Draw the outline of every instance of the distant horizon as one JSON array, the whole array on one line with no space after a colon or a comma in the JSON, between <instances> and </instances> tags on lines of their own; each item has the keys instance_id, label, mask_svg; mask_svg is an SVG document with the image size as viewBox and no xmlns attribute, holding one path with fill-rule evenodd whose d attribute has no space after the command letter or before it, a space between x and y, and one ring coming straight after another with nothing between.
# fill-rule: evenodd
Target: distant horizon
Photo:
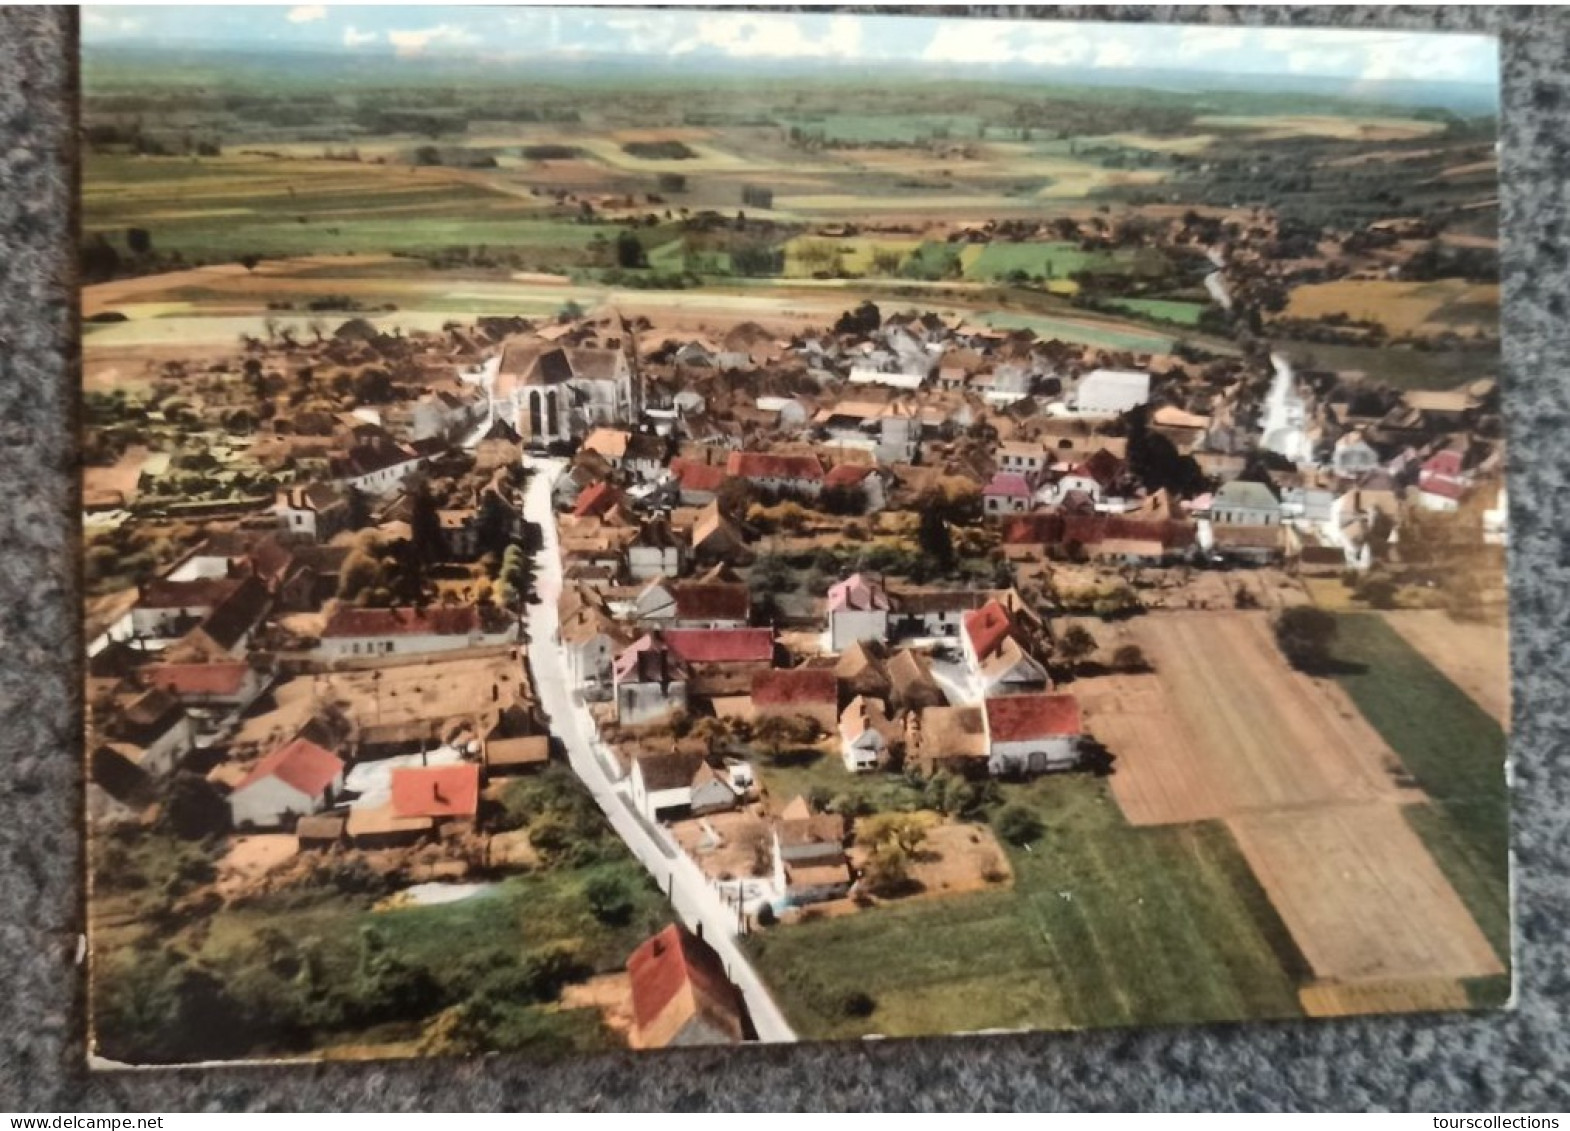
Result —
<instances>
[{"instance_id":1,"label":"distant horizon","mask_svg":"<svg viewBox=\"0 0 1570 1131\"><path fill-rule=\"evenodd\" d=\"M776 72L836 65L924 65L942 71L967 67L985 74L1090 72L1137 86L1145 74L1281 79L1298 86L1318 80L1348 84L1487 87L1498 90L1498 44L1491 36L1386 30L1125 23L829 13L750 12L726 9L382 7L88 7L82 9L83 50L127 48L307 54L386 61L466 61L497 65L546 62L561 64L639 60L705 72L760 66Z\"/></svg>"}]
</instances>

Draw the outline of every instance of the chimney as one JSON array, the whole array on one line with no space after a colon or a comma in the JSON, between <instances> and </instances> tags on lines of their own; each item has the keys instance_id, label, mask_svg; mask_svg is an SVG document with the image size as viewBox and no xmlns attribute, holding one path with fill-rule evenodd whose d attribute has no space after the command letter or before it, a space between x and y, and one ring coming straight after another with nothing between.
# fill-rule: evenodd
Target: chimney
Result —
<instances>
[{"instance_id":1,"label":"chimney","mask_svg":"<svg viewBox=\"0 0 1570 1131\"><path fill-rule=\"evenodd\" d=\"M433 784L433 796L434 800L440 803L446 803L447 799L443 793L439 782Z\"/></svg>"},{"instance_id":2,"label":"chimney","mask_svg":"<svg viewBox=\"0 0 1570 1131\"><path fill-rule=\"evenodd\" d=\"M694 934L697 939L702 940L703 938L703 924L700 919L695 925Z\"/></svg>"}]
</instances>

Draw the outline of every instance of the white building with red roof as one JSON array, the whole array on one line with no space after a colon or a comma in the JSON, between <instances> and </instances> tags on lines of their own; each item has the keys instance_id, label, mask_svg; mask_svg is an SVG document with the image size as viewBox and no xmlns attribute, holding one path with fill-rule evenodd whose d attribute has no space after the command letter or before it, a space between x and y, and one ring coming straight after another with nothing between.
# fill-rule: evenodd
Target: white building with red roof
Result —
<instances>
[{"instance_id":1,"label":"white building with red roof","mask_svg":"<svg viewBox=\"0 0 1570 1131\"><path fill-rule=\"evenodd\" d=\"M743 996L726 975L721 957L705 942L678 924L672 924L640 945L627 961L633 1020L630 1042L635 1048L659 1048L738 1043L752 1036L752 1027Z\"/></svg>"},{"instance_id":2,"label":"white building with red roof","mask_svg":"<svg viewBox=\"0 0 1570 1131\"><path fill-rule=\"evenodd\" d=\"M859 641L869 640L886 641L888 636L890 603L887 592L881 582L867 574L856 573L830 586L827 596L829 651L837 653Z\"/></svg>"},{"instance_id":3,"label":"white building with red roof","mask_svg":"<svg viewBox=\"0 0 1570 1131\"><path fill-rule=\"evenodd\" d=\"M982 494L985 513L991 515L1004 515L1022 513L1032 508L1035 491L1028 479L1018 472L998 471L984 488Z\"/></svg>"},{"instance_id":4,"label":"white building with red roof","mask_svg":"<svg viewBox=\"0 0 1570 1131\"><path fill-rule=\"evenodd\" d=\"M1059 693L1012 695L985 700L984 711L989 748L988 770L994 776L1018 776L1071 768L1080 762L1083 727L1078 703L1074 695Z\"/></svg>"},{"instance_id":5,"label":"white building with red roof","mask_svg":"<svg viewBox=\"0 0 1570 1131\"><path fill-rule=\"evenodd\" d=\"M415 818L472 820L477 814L479 790L479 766L473 763L463 762L445 765L396 767L391 773L391 800L393 813L396 818Z\"/></svg>"},{"instance_id":6,"label":"white building with red roof","mask_svg":"<svg viewBox=\"0 0 1570 1131\"><path fill-rule=\"evenodd\" d=\"M228 799L234 826L239 829L283 827L302 816L315 813L329 803L343 787L344 763L330 751L304 738L296 738L264 757L236 786Z\"/></svg>"},{"instance_id":7,"label":"white building with red roof","mask_svg":"<svg viewBox=\"0 0 1570 1131\"><path fill-rule=\"evenodd\" d=\"M981 607L965 614L962 622L961 643L968 669L979 682L984 695L1007 694L1012 692L1044 690L1050 682L1045 666L1028 650L1026 638L1016 617L1002 602L994 598Z\"/></svg>"},{"instance_id":8,"label":"white building with red roof","mask_svg":"<svg viewBox=\"0 0 1570 1131\"><path fill-rule=\"evenodd\" d=\"M736 451L729 454L726 467L727 476L741 479L756 487L773 491L787 490L814 497L820 492L825 474L821 463L815 456L751 451Z\"/></svg>"},{"instance_id":9,"label":"white building with red roof","mask_svg":"<svg viewBox=\"0 0 1570 1131\"><path fill-rule=\"evenodd\" d=\"M324 659L349 659L431 653L509 643L514 639L515 623L500 616L488 622L482 609L472 606L437 606L429 607L371 608L341 607L326 621L316 654Z\"/></svg>"}]
</instances>

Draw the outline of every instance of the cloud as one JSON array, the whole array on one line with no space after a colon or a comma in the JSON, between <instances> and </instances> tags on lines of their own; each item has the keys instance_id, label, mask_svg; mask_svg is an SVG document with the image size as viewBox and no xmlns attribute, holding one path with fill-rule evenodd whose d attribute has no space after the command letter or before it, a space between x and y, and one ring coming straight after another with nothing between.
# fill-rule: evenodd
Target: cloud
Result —
<instances>
[{"instance_id":1,"label":"cloud","mask_svg":"<svg viewBox=\"0 0 1570 1131\"><path fill-rule=\"evenodd\" d=\"M286 18L292 24L301 24L313 22L325 19L327 15L327 7L320 5L302 5L291 8L287 13Z\"/></svg>"},{"instance_id":2,"label":"cloud","mask_svg":"<svg viewBox=\"0 0 1570 1131\"><path fill-rule=\"evenodd\" d=\"M1141 61L1141 53L1128 43L1117 40L1111 40L1101 45L1095 56L1095 65L1099 67L1122 68L1134 66Z\"/></svg>"},{"instance_id":3,"label":"cloud","mask_svg":"<svg viewBox=\"0 0 1570 1131\"><path fill-rule=\"evenodd\" d=\"M388 42L394 47L399 55L408 56L422 54L429 46L448 47L472 46L481 42L481 37L458 25L442 24L423 29L408 29L390 30L386 33Z\"/></svg>"},{"instance_id":4,"label":"cloud","mask_svg":"<svg viewBox=\"0 0 1570 1131\"><path fill-rule=\"evenodd\" d=\"M345 28L343 36L343 45L349 48L355 48L378 41L380 37L377 31L360 32L352 25Z\"/></svg>"},{"instance_id":5,"label":"cloud","mask_svg":"<svg viewBox=\"0 0 1570 1131\"><path fill-rule=\"evenodd\" d=\"M732 58L764 57L783 58L819 57L824 58L858 58L861 53L863 22L853 17L837 16L829 19L822 36L813 36L808 20L791 16L767 14L716 13L698 18L692 34L670 46L670 54L717 52Z\"/></svg>"},{"instance_id":6,"label":"cloud","mask_svg":"<svg viewBox=\"0 0 1570 1131\"><path fill-rule=\"evenodd\" d=\"M142 19L130 17L112 17L103 11L83 8L82 25L88 32L130 35L140 30L143 25Z\"/></svg>"}]
</instances>

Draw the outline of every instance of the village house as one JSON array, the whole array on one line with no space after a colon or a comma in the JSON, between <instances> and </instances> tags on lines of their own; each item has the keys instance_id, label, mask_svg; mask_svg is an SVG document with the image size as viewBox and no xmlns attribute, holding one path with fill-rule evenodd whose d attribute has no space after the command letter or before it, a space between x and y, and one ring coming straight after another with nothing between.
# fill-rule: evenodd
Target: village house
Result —
<instances>
[{"instance_id":1,"label":"village house","mask_svg":"<svg viewBox=\"0 0 1570 1131\"><path fill-rule=\"evenodd\" d=\"M994 776L1031 775L1074 767L1080 762L1083 731L1078 701L1069 694L1029 694L986 699L984 706L989 750L988 771Z\"/></svg>"},{"instance_id":2,"label":"village house","mask_svg":"<svg viewBox=\"0 0 1570 1131\"><path fill-rule=\"evenodd\" d=\"M1266 484L1245 480L1235 479L1222 485L1213 495L1209 511L1210 520L1217 525L1264 526L1279 524L1282 520L1281 503L1273 489Z\"/></svg>"},{"instance_id":3,"label":"village house","mask_svg":"<svg viewBox=\"0 0 1570 1131\"><path fill-rule=\"evenodd\" d=\"M1073 493L1085 494L1095 505L1105 503L1116 495L1127 468L1125 461L1105 448L1100 448L1074 466L1054 484L1041 488L1037 495L1041 501L1061 504Z\"/></svg>"},{"instance_id":4,"label":"village house","mask_svg":"<svg viewBox=\"0 0 1570 1131\"><path fill-rule=\"evenodd\" d=\"M847 771L854 774L874 771L887 759L893 736L898 733L898 726L889 719L881 702L858 694L847 705L839 717L838 728L843 762Z\"/></svg>"},{"instance_id":5,"label":"village house","mask_svg":"<svg viewBox=\"0 0 1570 1131\"><path fill-rule=\"evenodd\" d=\"M383 439L373 443L358 444L329 459L329 473L334 483L343 490L357 490L373 496L384 497L402 488L407 477L422 466L424 459L413 447Z\"/></svg>"},{"instance_id":6,"label":"village house","mask_svg":"<svg viewBox=\"0 0 1570 1131\"><path fill-rule=\"evenodd\" d=\"M752 676L750 694L755 718L781 717L810 720L820 734L833 734L838 720L838 681L833 668L800 668L756 671Z\"/></svg>"},{"instance_id":7,"label":"village house","mask_svg":"<svg viewBox=\"0 0 1570 1131\"><path fill-rule=\"evenodd\" d=\"M180 636L207 617L219 604L233 594L244 582L242 578L224 576L220 577L198 577L187 580L157 579L140 587L136 603L130 614L129 631L124 637L168 638Z\"/></svg>"},{"instance_id":8,"label":"village house","mask_svg":"<svg viewBox=\"0 0 1570 1131\"><path fill-rule=\"evenodd\" d=\"M692 815L694 785L701 771L708 768L700 752L670 750L666 751L638 750L633 753L629 778L633 801L638 810L651 820L675 819Z\"/></svg>"},{"instance_id":9,"label":"village house","mask_svg":"<svg viewBox=\"0 0 1570 1131\"><path fill-rule=\"evenodd\" d=\"M597 453L616 471L626 473L638 481L649 482L659 478L665 471L665 444L656 437L648 434L602 427L592 430L583 442L582 450Z\"/></svg>"},{"instance_id":10,"label":"village house","mask_svg":"<svg viewBox=\"0 0 1570 1131\"><path fill-rule=\"evenodd\" d=\"M473 606L439 606L424 608L363 608L344 606L334 611L325 624L315 655L330 660L423 654L506 644L514 640L515 624L500 614Z\"/></svg>"},{"instance_id":11,"label":"village house","mask_svg":"<svg viewBox=\"0 0 1570 1131\"><path fill-rule=\"evenodd\" d=\"M750 594L746 584L737 582L703 581L674 582L661 577L650 582L638 593L633 606L633 615L638 622L664 628L718 629L746 627L750 618Z\"/></svg>"},{"instance_id":12,"label":"village house","mask_svg":"<svg viewBox=\"0 0 1570 1131\"><path fill-rule=\"evenodd\" d=\"M741 993L726 975L723 961L710 945L675 922L638 946L627 962L633 1023L628 1042L635 1048L665 1048L737 1043L754 1038L753 1026Z\"/></svg>"},{"instance_id":13,"label":"village house","mask_svg":"<svg viewBox=\"0 0 1570 1131\"><path fill-rule=\"evenodd\" d=\"M312 542L326 542L348 525L349 511L347 497L331 483L313 483L278 491L274 507L280 531L289 538Z\"/></svg>"},{"instance_id":14,"label":"village house","mask_svg":"<svg viewBox=\"0 0 1570 1131\"><path fill-rule=\"evenodd\" d=\"M875 640L852 641L841 653L835 667L836 675L841 684L843 699L863 696L881 701L889 697L892 687L886 665L885 645Z\"/></svg>"},{"instance_id":15,"label":"village house","mask_svg":"<svg viewBox=\"0 0 1570 1131\"><path fill-rule=\"evenodd\" d=\"M998 600L992 599L984 606L965 615L960 639L969 672L980 682L984 696L999 695L1044 689L1050 684L1045 666L1028 651L1025 636L1014 615Z\"/></svg>"},{"instance_id":16,"label":"village house","mask_svg":"<svg viewBox=\"0 0 1570 1131\"><path fill-rule=\"evenodd\" d=\"M823 486L824 472L821 462L815 456L746 451L731 452L725 470L729 477L742 480L754 488L775 492L785 491L812 498L817 496Z\"/></svg>"},{"instance_id":17,"label":"village house","mask_svg":"<svg viewBox=\"0 0 1570 1131\"><path fill-rule=\"evenodd\" d=\"M673 712L686 709L689 673L685 662L670 649L662 639L653 635L645 635L623 650L615 659L612 670L613 692L618 722L624 726L634 726L663 721Z\"/></svg>"},{"instance_id":18,"label":"village house","mask_svg":"<svg viewBox=\"0 0 1570 1131\"><path fill-rule=\"evenodd\" d=\"M1047 451L1040 442L1008 441L998 445L995 453L997 466L1000 471L1017 474L1032 479L1041 474L1047 467Z\"/></svg>"},{"instance_id":19,"label":"village house","mask_svg":"<svg viewBox=\"0 0 1570 1131\"><path fill-rule=\"evenodd\" d=\"M1096 369L1080 378L1069 398L1069 406L1077 414L1083 416L1113 416L1121 414L1146 403L1150 396L1150 374L1140 371Z\"/></svg>"},{"instance_id":20,"label":"village house","mask_svg":"<svg viewBox=\"0 0 1570 1131\"><path fill-rule=\"evenodd\" d=\"M890 602L882 583L868 574L856 573L830 586L827 596L829 652L840 653L855 642L869 640L884 641L888 638Z\"/></svg>"},{"instance_id":21,"label":"village house","mask_svg":"<svg viewBox=\"0 0 1570 1131\"><path fill-rule=\"evenodd\" d=\"M718 563L747 565L752 559L746 535L738 524L723 513L716 501L705 507L695 516L690 528L690 542L692 558L697 565L704 566Z\"/></svg>"},{"instance_id":22,"label":"village house","mask_svg":"<svg viewBox=\"0 0 1570 1131\"><path fill-rule=\"evenodd\" d=\"M1336 475L1346 478L1356 478L1378 467L1381 461L1375 449L1366 442L1361 431L1353 430L1345 433L1337 439L1332 450L1331 465Z\"/></svg>"},{"instance_id":23,"label":"village house","mask_svg":"<svg viewBox=\"0 0 1570 1131\"><path fill-rule=\"evenodd\" d=\"M658 516L643 523L631 540L626 543L624 552L628 576L635 581L650 581L656 578L678 576L684 571L688 554L688 545L674 532L668 519Z\"/></svg>"},{"instance_id":24,"label":"village house","mask_svg":"<svg viewBox=\"0 0 1570 1131\"><path fill-rule=\"evenodd\" d=\"M774 666L775 654L772 628L743 628L739 629L672 629L661 633L662 640L691 673L692 691L704 695L741 695L749 693L753 674Z\"/></svg>"},{"instance_id":25,"label":"village house","mask_svg":"<svg viewBox=\"0 0 1570 1131\"><path fill-rule=\"evenodd\" d=\"M804 798L798 797L783 809L772 830L774 887L790 905L800 905L841 898L849 892L853 879L844 846L846 833L844 818L836 814L812 814Z\"/></svg>"},{"instance_id":26,"label":"village house","mask_svg":"<svg viewBox=\"0 0 1570 1131\"><path fill-rule=\"evenodd\" d=\"M931 673L930 662L922 655L910 649L900 649L892 655L885 666L890 686L888 701L891 709L897 712L920 710L925 707L944 705L948 700Z\"/></svg>"},{"instance_id":27,"label":"village house","mask_svg":"<svg viewBox=\"0 0 1570 1131\"><path fill-rule=\"evenodd\" d=\"M987 483L982 492L984 513L991 515L1005 515L1022 513L1030 510L1034 502L1035 490L1023 474L1001 470Z\"/></svg>"},{"instance_id":28,"label":"village house","mask_svg":"<svg viewBox=\"0 0 1570 1131\"><path fill-rule=\"evenodd\" d=\"M236 786L228 799L233 825L241 830L287 827L294 820L325 808L343 788L345 765L336 755L306 738L298 737L275 750L256 764Z\"/></svg>"},{"instance_id":29,"label":"village house","mask_svg":"<svg viewBox=\"0 0 1570 1131\"><path fill-rule=\"evenodd\" d=\"M243 711L260 696L271 680L269 673L245 660L235 660L210 663L162 663L150 665L140 673L147 686L159 689L171 695L186 708L219 708L228 713L237 714Z\"/></svg>"},{"instance_id":30,"label":"village house","mask_svg":"<svg viewBox=\"0 0 1570 1131\"><path fill-rule=\"evenodd\" d=\"M163 689L154 687L139 693L116 697L100 728L118 752L151 779L158 780L171 774L195 745L196 735L193 721L176 698Z\"/></svg>"},{"instance_id":31,"label":"village house","mask_svg":"<svg viewBox=\"0 0 1570 1131\"><path fill-rule=\"evenodd\" d=\"M390 774L392 811L395 820L427 820L437 827L451 823L473 824L478 812L480 777L479 766L468 761L455 764L395 767Z\"/></svg>"},{"instance_id":32,"label":"village house","mask_svg":"<svg viewBox=\"0 0 1570 1131\"><path fill-rule=\"evenodd\" d=\"M683 506L701 506L713 503L728 477L725 465L680 457L670 461L669 470L679 485L679 500Z\"/></svg>"},{"instance_id":33,"label":"village house","mask_svg":"<svg viewBox=\"0 0 1570 1131\"><path fill-rule=\"evenodd\" d=\"M854 513L862 514L880 512L887 504L887 487L888 473L875 466L843 463L830 469L824 477L822 498L826 501L837 495L841 498L855 501Z\"/></svg>"}]
</instances>

